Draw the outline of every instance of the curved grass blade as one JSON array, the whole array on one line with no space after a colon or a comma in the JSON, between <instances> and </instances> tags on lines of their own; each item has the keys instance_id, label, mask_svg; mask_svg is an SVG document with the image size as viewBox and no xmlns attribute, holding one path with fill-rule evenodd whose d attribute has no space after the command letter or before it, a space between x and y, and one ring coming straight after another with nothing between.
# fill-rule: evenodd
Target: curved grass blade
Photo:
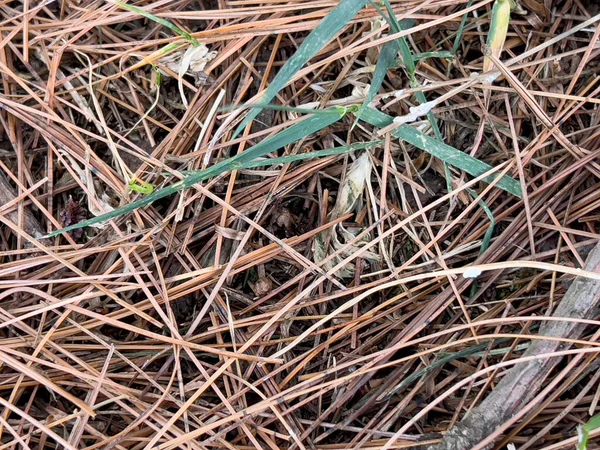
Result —
<instances>
[{"instance_id":1,"label":"curved grass blade","mask_svg":"<svg viewBox=\"0 0 600 450\"><path fill-rule=\"evenodd\" d=\"M179 27L164 19L158 17L152 14L145 10L132 5L127 4L117 0L115 0L114 3L122 8L138 14L164 26L168 28L185 39L189 42L194 46L198 46L199 42L189 33L185 31Z\"/></svg>"},{"instance_id":2,"label":"curved grass blade","mask_svg":"<svg viewBox=\"0 0 600 450\"><path fill-rule=\"evenodd\" d=\"M323 48L325 44L335 37L338 33L358 12L366 4L368 0L342 0L315 28L306 38L295 53L291 56L272 81L260 99L260 103L269 103L275 96L291 79L302 66L303 66ZM233 138L237 137L246 126L261 112L262 108L257 108L250 111L248 115L235 131Z\"/></svg>"},{"instance_id":3,"label":"curved grass blade","mask_svg":"<svg viewBox=\"0 0 600 450\"><path fill-rule=\"evenodd\" d=\"M272 137L265 140L240 154L222 161L203 171L199 171L168 187L155 191L149 195L122 207L101 215L53 232L44 237L53 237L66 232L96 224L123 215L180 191L191 187L195 184L229 171L244 169L245 165L252 162L257 158L268 154L320 130L340 120L347 112L349 108L339 107L328 109L329 113L314 115Z\"/></svg>"},{"instance_id":4,"label":"curved grass blade","mask_svg":"<svg viewBox=\"0 0 600 450\"><path fill-rule=\"evenodd\" d=\"M471 357L475 354L487 348L490 344L488 341L447 355L435 361L423 369L413 373L406 377L404 380L389 391L384 398L384 401L389 399L403 390L412 383L434 370L441 367L454 360L467 357ZM499 338L494 340L495 344L499 344L511 341L511 338ZM506 352L511 349L498 349L501 351Z\"/></svg>"},{"instance_id":5,"label":"curved grass blade","mask_svg":"<svg viewBox=\"0 0 600 450\"><path fill-rule=\"evenodd\" d=\"M430 137L409 125L404 124L392 131L392 135L407 142L416 147L431 154L448 164L466 172L471 175L476 177L492 169L489 165L444 143ZM376 127L383 128L394 122L392 117L370 107L365 109L361 118L364 121ZM522 195L520 183L508 176L504 176L498 182L496 186L522 199ZM484 182L494 182L495 176L490 176L484 179Z\"/></svg>"}]
</instances>

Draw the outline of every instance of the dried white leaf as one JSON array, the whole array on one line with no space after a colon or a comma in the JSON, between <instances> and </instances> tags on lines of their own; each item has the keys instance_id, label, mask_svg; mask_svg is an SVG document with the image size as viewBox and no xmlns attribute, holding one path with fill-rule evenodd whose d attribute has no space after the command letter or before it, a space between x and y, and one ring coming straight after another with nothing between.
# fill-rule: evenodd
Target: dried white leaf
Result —
<instances>
[{"instance_id":1,"label":"dried white leaf","mask_svg":"<svg viewBox=\"0 0 600 450\"><path fill-rule=\"evenodd\" d=\"M363 153L356 161L354 161L348 170L344 184L339 192L335 207L333 213L334 219L348 213L352 210L365 189L367 177L370 177L371 171L371 163L367 153Z\"/></svg>"},{"instance_id":2,"label":"dried white leaf","mask_svg":"<svg viewBox=\"0 0 600 450\"><path fill-rule=\"evenodd\" d=\"M205 44L201 43L197 46L189 46L185 51L181 50L164 57L159 60L159 64L165 66L174 72L179 73L182 65L186 56L189 60L186 72L195 73L201 72L205 68L206 64L215 58L218 52L210 51Z\"/></svg>"},{"instance_id":3,"label":"dried white leaf","mask_svg":"<svg viewBox=\"0 0 600 450\"><path fill-rule=\"evenodd\" d=\"M386 24L387 23L385 19L381 18L376 18L378 19L371 20L371 31L379 30L379 29L383 28Z\"/></svg>"},{"instance_id":4,"label":"dried white leaf","mask_svg":"<svg viewBox=\"0 0 600 450\"><path fill-rule=\"evenodd\" d=\"M358 99L362 98L363 99L367 97L370 88L370 84L360 83L355 83L352 90L351 95L353 97Z\"/></svg>"},{"instance_id":5,"label":"dried white leaf","mask_svg":"<svg viewBox=\"0 0 600 450\"><path fill-rule=\"evenodd\" d=\"M329 219L333 220L355 209L370 177L372 168L370 160L367 153L363 153L348 169L344 182L339 191L337 201ZM315 263L324 260L327 256L344 248L362 232L362 228L357 227L345 228L342 224L338 224L330 230L320 233L315 239L313 246L313 252ZM336 257L324 264L324 269L329 271L341 261L354 254L371 240L371 236L365 235L358 241L339 253ZM335 273L337 277L348 278L354 276L355 270L354 264L349 263ZM361 258L368 261L378 261L381 257L376 253L369 250L360 253Z\"/></svg>"},{"instance_id":6,"label":"dried white leaf","mask_svg":"<svg viewBox=\"0 0 600 450\"><path fill-rule=\"evenodd\" d=\"M159 64L162 64L178 74L178 86L183 105L187 108L188 103L183 90L183 76L187 73L198 73L203 71L207 63L214 59L218 53L214 51L210 51L205 44L201 43L197 46L189 46L185 51L179 51L161 59Z\"/></svg>"},{"instance_id":7,"label":"dried white leaf","mask_svg":"<svg viewBox=\"0 0 600 450\"><path fill-rule=\"evenodd\" d=\"M414 107L409 107L409 114L402 116L395 117L393 120L394 123L400 125L416 121L418 119L422 116L426 115L437 105L437 101L433 100L435 101L426 102Z\"/></svg>"},{"instance_id":8,"label":"dried white leaf","mask_svg":"<svg viewBox=\"0 0 600 450\"><path fill-rule=\"evenodd\" d=\"M327 90L322 86L318 84L312 83L314 84L310 84L310 88L315 92L319 94L323 94L327 92Z\"/></svg>"}]
</instances>

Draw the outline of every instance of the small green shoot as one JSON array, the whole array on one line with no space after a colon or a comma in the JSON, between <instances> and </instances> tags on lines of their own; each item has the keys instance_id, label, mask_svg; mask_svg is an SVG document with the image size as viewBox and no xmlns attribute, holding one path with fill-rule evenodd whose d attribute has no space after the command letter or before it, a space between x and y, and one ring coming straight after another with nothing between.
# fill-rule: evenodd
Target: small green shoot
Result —
<instances>
[{"instance_id":1,"label":"small green shoot","mask_svg":"<svg viewBox=\"0 0 600 450\"><path fill-rule=\"evenodd\" d=\"M468 14L464 14L461 20L461 22L459 26L453 46L453 54L456 56L459 48L462 41L462 37L464 32L468 16ZM469 0L466 7L467 9L471 7L473 2L473 0Z\"/></svg>"},{"instance_id":2,"label":"small green shoot","mask_svg":"<svg viewBox=\"0 0 600 450\"><path fill-rule=\"evenodd\" d=\"M189 33L177 26L166 20L156 16L143 9L122 2L118 0L115 0L115 4L122 8L141 15L168 28L182 37L191 44L183 55L178 73L178 86L183 105L187 108L187 100L183 88L183 77L188 70L192 59L199 53L203 54L208 52L205 46L201 46L200 42ZM170 43L161 53L166 53L173 47L174 43Z\"/></svg>"},{"instance_id":3,"label":"small green shoot","mask_svg":"<svg viewBox=\"0 0 600 450\"><path fill-rule=\"evenodd\" d=\"M600 428L600 414L596 414L584 425L577 428L579 440L578 443L577 450L587 450L589 438L589 434L593 431Z\"/></svg>"},{"instance_id":4,"label":"small green shoot","mask_svg":"<svg viewBox=\"0 0 600 450\"><path fill-rule=\"evenodd\" d=\"M479 200L479 205L484 211L490 220L490 225L487 230L482 241L479 253L479 255L483 254L489 247L490 242L494 232L496 222L494 216L492 212L485 201ZM470 298L474 297L477 291L479 283L477 278L475 278L472 283L470 293ZM477 198L477 193L470 189L466 190L473 199Z\"/></svg>"},{"instance_id":5,"label":"small green shoot","mask_svg":"<svg viewBox=\"0 0 600 450\"><path fill-rule=\"evenodd\" d=\"M147 195L152 194L154 191L154 187L149 183L145 182L141 180L137 180L134 176L129 182L128 185L131 190L137 192Z\"/></svg>"}]
</instances>

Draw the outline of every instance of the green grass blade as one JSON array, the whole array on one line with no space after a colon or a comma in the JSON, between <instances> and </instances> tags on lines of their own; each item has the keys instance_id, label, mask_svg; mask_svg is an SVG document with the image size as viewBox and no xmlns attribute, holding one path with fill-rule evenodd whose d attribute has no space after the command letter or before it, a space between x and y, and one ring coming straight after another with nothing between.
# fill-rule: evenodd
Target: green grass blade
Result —
<instances>
[{"instance_id":1,"label":"green grass blade","mask_svg":"<svg viewBox=\"0 0 600 450\"><path fill-rule=\"evenodd\" d=\"M268 154L320 130L340 120L349 109L341 107L329 108L329 113L314 115L268 139L235 156L220 162L205 170L195 173L172 185L154 192L123 207L53 232L45 237L51 237L77 229L89 226L123 215L180 191L191 187L195 184L229 171L243 169L245 164L252 162L257 158Z\"/></svg>"},{"instance_id":2,"label":"green grass blade","mask_svg":"<svg viewBox=\"0 0 600 450\"><path fill-rule=\"evenodd\" d=\"M479 255L483 254L489 247L493 234L495 227L496 222L492 212L485 201L481 200L478 203L488 217L490 221L490 225L487 230L485 234L480 248ZM474 297L477 291L479 285L477 277L472 282L470 293L470 298ZM477 193L471 189L467 189L467 191L473 198L473 199L477 198Z\"/></svg>"},{"instance_id":3,"label":"green grass blade","mask_svg":"<svg viewBox=\"0 0 600 450\"><path fill-rule=\"evenodd\" d=\"M384 128L394 122L392 117L373 108L367 107L363 112L361 116L361 120L374 126L380 128Z\"/></svg>"},{"instance_id":4,"label":"green grass blade","mask_svg":"<svg viewBox=\"0 0 600 450\"><path fill-rule=\"evenodd\" d=\"M453 54L456 55L458 51L458 49L462 40L462 35L463 35L467 20L468 16L468 14L464 14L461 20L461 22L459 26L453 46ZM467 4L466 9L470 8L473 4L473 0L469 0Z\"/></svg>"},{"instance_id":5,"label":"green grass blade","mask_svg":"<svg viewBox=\"0 0 600 450\"><path fill-rule=\"evenodd\" d=\"M351 152L357 150L367 149L376 145L381 145L384 141L372 141L370 142L353 144L348 146L337 147L329 149L305 153L261 160L248 163L240 170L258 167L272 166L281 164L285 164L303 160L320 158L330 156L338 155Z\"/></svg>"},{"instance_id":6,"label":"green grass blade","mask_svg":"<svg viewBox=\"0 0 600 450\"><path fill-rule=\"evenodd\" d=\"M265 91L260 100L261 103L269 103L275 96L291 79L298 71L303 66L323 48L325 44L334 38L338 33L360 10L367 2L367 0L342 0L315 28L306 38L296 52L292 55L281 69ZM252 110L235 131L233 138L237 137L246 126L261 112L261 108L257 108Z\"/></svg>"},{"instance_id":7,"label":"green grass blade","mask_svg":"<svg viewBox=\"0 0 600 450\"><path fill-rule=\"evenodd\" d=\"M152 14L145 10L132 5L127 4L120 1L113 2L120 7L143 16L170 29L175 33L181 36L191 43L192 45L197 46L199 45L198 41L190 34L179 27L164 19L158 17Z\"/></svg>"},{"instance_id":8,"label":"green grass blade","mask_svg":"<svg viewBox=\"0 0 600 450\"><path fill-rule=\"evenodd\" d=\"M479 176L493 168L489 165L455 148L436 140L417 130L417 129L405 124L395 129L392 133L395 137L401 139L441 160L446 163L463 171L475 177ZM361 118L364 121L374 126L381 128L388 126L393 122L393 118L383 113L372 108L366 108ZM521 185L516 180L508 176L504 176L498 182L496 186L522 199ZM492 175L484 179L485 182L493 182L496 177Z\"/></svg>"},{"instance_id":9,"label":"green grass blade","mask_svg":"<svg viewBox=\"0 0 600 450\"><path fill-rule=\"evenodd\" d=\"M355 122L354 127L360 118L362 112L372 102L382 85L387 72L395 60L398 49L397 43L395 41L391 41L384 44L376 64L376 66L368 93L358 113L357 113Z\"/></svg>"},{"instance_id":10,"label":"green grass blade","mask_svg":"<svg viewBox=\"0 0 600 450\"><path fill-rule=\"evenodd\" d=\"M422 60L427 59L433 58L448 59L453 59L454 55L450 52L446 51L432 51L430 52L425 52L413 55L412 59L416 63ZM396 58L394 62L391 67L392 69L394 68L405 67L403 58Z\"/></svg>"},{"instance_id":11,"label":"green grass blade","mask_svg":"<svg viewBox=\"0 0 600 450\"><path fill-rule=\"evenodd\" d=\"M366 149L374 146L383 144L383 141L371 141L369 142L353 144L349 146L336 147L331 149L322 150L294 155L289 155L281 157L262 159L243 164L239 170L251 169L252 168L273 166L283 164L291 163L303 160L313 159L343 154L358 150ZM186 176L192 175L200 171L191 170L189 171L182 171L181 173ZM164 173L163 176L168 177L173 176L169 173Z\"/></svg>"},{"instance_id":12,"label":"green grass blade","mask_svg":"<svg viewBox=\"0 0 600 450\"><path fill-rule=\"evenodd\" d=\"M438 58L441 59L454 59L454 54L449 51L431 51L429 52L425 52L414 55L412 59L416 62L426 59Z\"/></svg>"},{"instance_id":13,"label":"green grass blade","mask_svg":"<svg viewBox=\"0 0 600 450\"><path fill-rule=\"evenodd\" d=\"M593 431L599 428L600 428L600 414L598 414L594 416L583 426L589 432Z\"/></svg>"},{"instance_id":14,"label":"green grass blade","mask_svg":"<svg viewBox=\"0 0 600 450\"><path fill-rule=\"evenodd\" d=\"M488 217L490 221L490 225L483 238L480 250L480 254L484 253L489 247L496 223L492 212L486 203L482 199L478 203ZM469 188L469 193L476 198L477 194L470 189Z\"/></svg>"},{"instance_id":15,"label":"green grass blade","mask_svg":"<svg viewBox=\"0 0 600 450\"><path fill-rule=\"evenodd\" d=\"M395 41L397 44L407 73L412 83L414 80L416 68L412 52L408 44L406 37L401 37ZM410 28L414 25L414 20L403 20L402 22L398 22L395 16L391 15L390 27L394 33L398 33ZM390 5L389 11L393 12ZM388 6L389 2L387 2Z\"/></svg>"},{"instance_id":16,"label":"green grass blade","mask_svg":"<svg viewBox=\"0 0 600 450\"><path fill-rule=\"evenodd\" d=\"M578 427L579 440L577 450L587 450L587 446L589 439L589 433L599 428L600 428L600 414L597 414L590 419L585 425Z\"/></svg>"},{"instance_id":17,"label":"green grass blade","mask_svg":"<svg viewBox=\"0 0 600 450\"><path fill-rule=\"evenodd\" d=\"M479 176L493 168L489 165L429 136L408 125L402 125L392 132L393 135L438 158L448 164L464 171L475 177ZM522 199L521 185L517 181L510 177L504 176L498 182L496 186ZM483 179L483 181L490 183L494 181L496 176L492 175Z\"/></svg>"},{"instance_id":18,"label":"green grass blade","mask_svg":"<svg viewBox=\"0 0 600 450\"><path fill-rule=\"evenodd\" d=\"M385 400L389 399L397 393L401 392L405 388L415 381L426 375L428 373L452 361L457 359L471 356L487 348L490 344L489 342L487 343L478 344L460 351L449 354L435 361L420 371L414 372L407 377L400 383L396 386L386 395ZM497 344L504 343L510 341L512 338L500 338L493 341Z\"/></svg>"},{"instance_id":19,"label":"green grass blade","mask_svg":"<svg viewBox=\"0 0 600 450\"><path fill-rule=\"evenodd\" d=\"M331 112L327 109L323 110L314 109L310 108L294 107L289 106L272 104L268 103L260 103L262 104L235 105L225 106L219 109L220 112L227 112L239 109L251 108L266 109L288 112L292 112L300 114L328 114Z\"/></svg>"}]
</instances>

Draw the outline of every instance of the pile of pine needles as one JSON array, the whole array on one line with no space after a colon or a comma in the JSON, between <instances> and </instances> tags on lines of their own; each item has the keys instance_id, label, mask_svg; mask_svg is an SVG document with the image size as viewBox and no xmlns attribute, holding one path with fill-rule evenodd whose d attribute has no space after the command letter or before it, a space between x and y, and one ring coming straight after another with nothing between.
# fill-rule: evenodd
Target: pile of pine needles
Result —
<instances>
[{"instance_id":1,"label":"pile of pine needles","mask_svg":"<svg viewBox=\"0 0 600 450\"><path fill-rule=\"evenodd\" d=\"M599 6L595 0L523 0L512 14L501 53L491 52L487 43L493 0L393 0L373 3L357 0L142 0L130 4L100 0L1 1L0 7L0 449L365 449L420 448L434 444L487 396L536 338L544 317L553 313L600 236L600 47ZM592 320L542 385L554 388L543 397L526 403L519 418L490 436L497 448L575 448L578 428L597 412L600 396L597 322Z\"/></svg>"}]
</instances>

